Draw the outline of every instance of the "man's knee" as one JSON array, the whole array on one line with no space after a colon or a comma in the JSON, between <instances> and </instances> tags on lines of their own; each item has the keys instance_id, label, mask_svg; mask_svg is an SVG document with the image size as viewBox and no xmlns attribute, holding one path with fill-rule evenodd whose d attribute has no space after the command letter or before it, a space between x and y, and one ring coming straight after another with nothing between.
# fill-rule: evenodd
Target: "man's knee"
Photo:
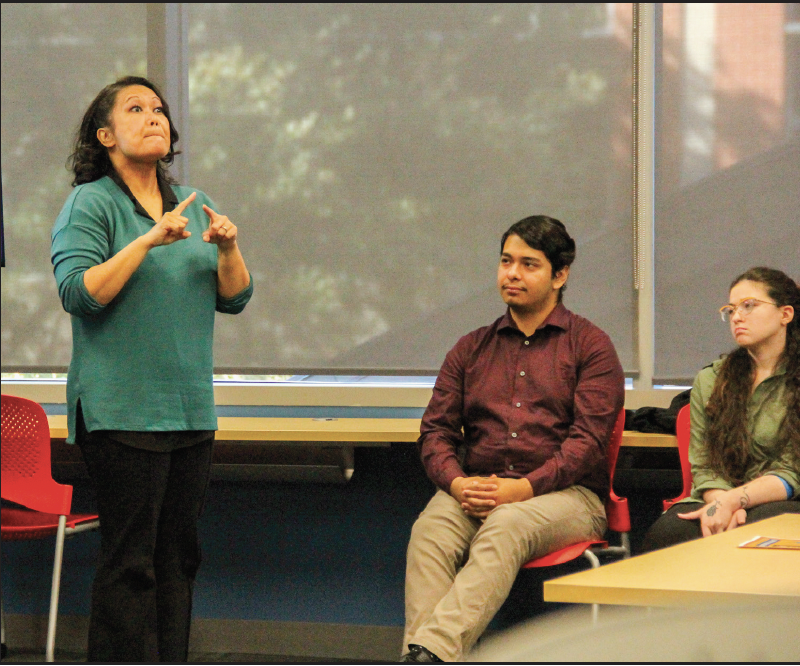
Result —
<instances>
[{"instance_id":1,"label":"man's knee","mask_svg":"<svg viewBox=\"0 0 800 666\"><path fill-rule=\"evenodd\" d=\"M514 504L505 504L496 507L488 516L475 538L476 543L485 539L494 541L499 538L504 542L512 543L522 541L528 541L531 532L535 532L538 527L527 520L525 514L519 510Z\"/></svg>"},{"instance_id":2,"label":"man's knee","mask_svg":"<svg viewBox=\"0 0 800 666\"><path fill-rule=\"evenodd\" d=\"M554 506L555 497L546 497L544 502L506 504L497 507L490 513L478 536L493 542L500 540L513 550L519 549L531 557L541 555L579 540L600 536L605 527L604 515L595 516L590 507L586 507L581 504L565 507L558 505Z\"/></svg>"},{"instance_id":3,"label":"man's knee","mask_svg":"<svg viewBox=\"0 0 800 666\"><path fill-rule=\"evenodd\" d=\"M452 526L440 516L423 513L417 519L412 527L409 545L409 552L415 549L428 550L432 548L440 549L444 540L441 538L442 530L451 531Z\"/></svg>"},{"instance_id":4,"label":"man's knee","mask_svg":"<svg viewBox=\"0 0 800 666\"><path fill-rule=\"evenodd\" d=\"M446 512L425 511L417 519L412 527L408 548L408 557L409 561L420 558L425 559L432 557L438 560L447 560L452 566L457 567L462 565L470 546L470 542L474 532L460 517L450 515Z\"/></svg>"},{"instance_id":5,"label":"man's knee","mask_svg":"<svg viewBox=\"0 0 800 666\"><path fill-rule=\"evenodd\" d=\"M421 514L413 524L410 537L409 548L414 547L418 547L429 542L433 541L433 534L436 530L438 521L433 517Z\"/></svg>"},{"instance_id":6,"label":"man's knee","mask_svg":"<svg viewBox=\"0 0 800 666\"><path fill-rule=\"evenodd\" d=\"M512 529L518 524L522 517L517 507L513 504L501 504L493 509L485 521L484 526L497 526L498 529Z\"/></svg>"}]
</instances>

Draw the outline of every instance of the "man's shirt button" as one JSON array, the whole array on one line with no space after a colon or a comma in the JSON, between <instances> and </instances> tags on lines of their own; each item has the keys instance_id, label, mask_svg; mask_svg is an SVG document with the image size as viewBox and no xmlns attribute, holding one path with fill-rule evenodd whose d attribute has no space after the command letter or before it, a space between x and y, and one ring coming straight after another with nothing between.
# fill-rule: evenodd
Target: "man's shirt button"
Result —
<instances>
[{"instance_id":1,"label":"man's shirt button","mask_svg":"<svg viewBox=\"0 0 800 666\"><path fill-rule=\"evenodd\" d=\"M516 407L519 407L517 408L521 407L521 403L519 402L517 402L516 405Z\"/></svg>"},{"instance_id":2,"label":"man's shirt button","mask_svg":"<svg viewBox=\"0 0 800 666\"><path fill-rule=\"evenodd\" d=\"M511 433L512 438L516 438L517 437L517 433L513 432L515 433Z\"/></svg>"},{"instance_id":3,"label":"man's shirt button","mask_svg":"<svg viewBox=\"0 0 800 666\"><path fill-rule=\"evenodd\" d=\"M530 343L530 341L529 340L525 340L524 343L525 345L529 345Z\"/></svg>"},{"instance_id":4,"label":"man's shirt button","mask_svg":"<svg viewBox=\"0 0 800 666\"><path fill-rule=\"evenodd\" d=\"M514 469L514 465L512 464L511 463L508 467L509 471L513 471Z\"/></svg>"},{"instance_id":5,"label":"man's shirt button","mask_svg":"<svg viewBox=\"0 0 800 666\"><path fill-rule=\"evenodd\" d=\"M525 376L526 372L525 374L525 371L521 371L520 374L520 376Z\"/></svg>"}]
</instances>

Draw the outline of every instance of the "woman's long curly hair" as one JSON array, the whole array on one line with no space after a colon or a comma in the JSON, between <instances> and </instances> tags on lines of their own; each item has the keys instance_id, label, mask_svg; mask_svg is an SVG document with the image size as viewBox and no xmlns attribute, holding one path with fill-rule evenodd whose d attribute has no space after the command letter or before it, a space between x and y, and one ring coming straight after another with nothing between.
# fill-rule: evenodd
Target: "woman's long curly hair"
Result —
<instances>
[{"instance_id":1,"label":"woman's long curly hair","mask_svg":"<svg viewBox=\"0 0 800 666\"><path fill-rule=\"evenodd\" d=\"M743 484L749 456L750 437L747 425L748 402L751 394L756 364L746 349L739 347L725 357L707 406L708 426L705 433L706 463L735 486ZM779 306L792 305L796 314L787 327L785 348L778 362L786 368L786 414L780 426L778 437L782 453L789 452L792 460L800 467L800 287L782 271L764 267L754 267L732 281L730 288L743 281L751 281L763 285L769 296Z\"/></svg>"},{"instance_id":2,"label":"woman's long curly hair","mask_svg":"<svg viewBox=\"0 0 800 666\"><path fill-rule=\"evenodd\" d=\"M84 115L75 137L73 151L67 161L67 167L74 173L73 186L95 181L112 172L113 167L108 154L108 149L100 143L97 137L98 129L111 126L111 116L119 92L128 86L137 85L145 86L154 92L161 101L164 113L170 125L170 146L168 154L157 162L158 177L169 183L174 183L167 170L178 153L174 147L180 137L171 117L168 104L158 88L146 78L135 76L127 76L103 88L90 105Z\"/></svg>"}]
</instances>

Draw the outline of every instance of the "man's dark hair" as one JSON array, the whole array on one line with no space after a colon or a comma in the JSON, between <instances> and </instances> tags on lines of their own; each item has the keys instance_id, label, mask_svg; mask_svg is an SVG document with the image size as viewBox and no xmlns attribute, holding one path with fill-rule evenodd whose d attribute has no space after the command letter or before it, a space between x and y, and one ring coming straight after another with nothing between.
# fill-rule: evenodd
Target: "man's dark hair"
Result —
<instances>
[{"instance_id":1,"label":"man's dark hair","mask_svg":"<svg viewBox=\"0 0 800 666\"><path fill-rule=\"evenodd\" d=\"M74 174L73 186L95 181L112 172L113 168L108 153L108 149L100 143L96 135L98 129L110 126L111 116L119 92L128 86L139 85L150 88L161 101L164 114L170 124L170 146L168 154L156 163L159 177L170 183L175 183L166 170L179 152L175 150L175 144L179 139L179 134L173 123L170 113L169 106L157 86L146 78L135 76L126 76L103 88L92 102L85 113L75 137L73 152L68 159L67 166Z\"/></svg>"},{"instance_id":2,"label":"man's dark hair","mask_svg":"<svg viewBox=\"0 0 800 666\"><path fill-rule=\"evenodd\" d=\"M541 251L551 264L553 277L565 267L572 265L576 255L576 248L574 240L570 237L563 223L557 219L542 215L535 215L523 219L517 222L508 229L502 237L500 250L502 254L507 238L511 235L517 235L531 248ZM566 284L559 291L558 301L561 302Z\"/></svg>"}]
</instances>

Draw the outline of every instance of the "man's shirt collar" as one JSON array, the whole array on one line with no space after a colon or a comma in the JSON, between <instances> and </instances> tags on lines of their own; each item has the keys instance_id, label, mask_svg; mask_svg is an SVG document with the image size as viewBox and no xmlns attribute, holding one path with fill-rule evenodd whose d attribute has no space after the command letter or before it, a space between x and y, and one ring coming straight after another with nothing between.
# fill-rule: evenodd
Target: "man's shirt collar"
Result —
<instances>
[{"instance_id":1,"label":"man's shirt collar","mask_svg":"<svg viewBox=\"0 0 800 666\"><path fill-rule=\"evenodd\" d=\"M553 326L565 330L569 329L569 312L562 303L558 303L541 325L537 329L537 331L549 326ZM507 308L506 312L502 318L497 330L502 331L508 329L520 331L510 312L510 308Z\"/></svg>"}]
</instances>

